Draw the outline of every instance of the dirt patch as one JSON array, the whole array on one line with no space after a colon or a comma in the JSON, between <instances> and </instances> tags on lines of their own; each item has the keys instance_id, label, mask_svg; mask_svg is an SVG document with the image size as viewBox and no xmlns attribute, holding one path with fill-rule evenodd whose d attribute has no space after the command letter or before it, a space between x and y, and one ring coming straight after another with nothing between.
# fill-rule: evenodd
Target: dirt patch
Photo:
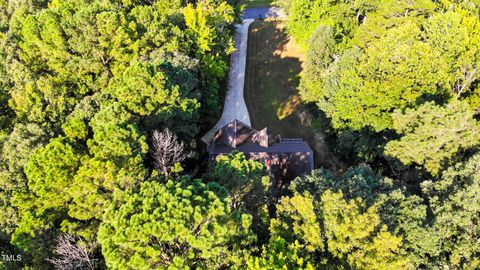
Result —
<instances>
[{"instance_id":1,"label":"dirt patch","mask_svg":"<svg viewBox=\"0 0 480 270\"><path fill-rule=\"evenodd\" d=\"M297 90L300 78L303 71L304 54L300 46L286 34L284 21L277 19L271 19L263 21L256 20L250 27L248 45L245 87L245 98L253 128L260 129L267 127L271 133L278 134L286 138L301 138L308 142L314 151L316 168L321 166L341 174L345 168L344 164L338 160L327 144L324 134L314 129L312 124L314 116L302 102Z\"/></svg>"}]
</instances>

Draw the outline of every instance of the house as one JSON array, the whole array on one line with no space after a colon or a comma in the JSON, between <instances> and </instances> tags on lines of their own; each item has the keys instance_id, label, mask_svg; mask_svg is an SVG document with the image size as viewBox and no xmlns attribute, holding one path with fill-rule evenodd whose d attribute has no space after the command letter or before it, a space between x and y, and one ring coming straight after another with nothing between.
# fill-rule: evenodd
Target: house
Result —
<instances>
[{"instance_id":1,"label":"house","mask_svg":"<svg viewBox=\"0 0 480 270\"><path fill-rule=\"evenodd\" d=\"M290 180L297 176L303 175L314 169L314 161L313 152L309 145L301 139L285 139L278 135L276 136L269 133L267 128L258 131L238 120L234 120L223 127L216 131L213 141L209 146L209 158L212 163L218 155L224 155L236 150L244 153L247 158L263 161L268 171L278 180Z\"/></svg>"}]
</instances>

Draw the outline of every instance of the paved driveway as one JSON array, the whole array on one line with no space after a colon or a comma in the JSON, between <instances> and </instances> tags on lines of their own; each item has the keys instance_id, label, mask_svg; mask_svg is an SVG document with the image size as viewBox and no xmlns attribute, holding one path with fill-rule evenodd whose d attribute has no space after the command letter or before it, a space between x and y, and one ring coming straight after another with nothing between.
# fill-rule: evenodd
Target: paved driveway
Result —
<instances>
[{"instance_id":1,"label":"paved driveway","mask_svg":"<svg viewBox=\"0 0 480 270\"><path fill-rule=\"evenodd\" d=\"M280 8L276 7L259 7L255 8L248 8L244 11L243 18L244 19L259 19L261 15L261 18L276 18L280 17L281 18L285 17L285 14Z\"/></svg>"},{"instance_id":2,"label":"paved driveway","mask_svg":"<svg viewBox=\"0 0 480 270\"><path fill-rule=\"evenodd\" d=\"M244 98L244 88L245 72L248 38L248 32L250 24L255 20L252 19L245 19L242 24L237 24L234 38L236 51L232 52L229 74L228 88L226 93L225 102L221 118L213 128L201 138L206 143L210 143L213 139L216 131L232 121L236 119L250 126L251 124L249 115Z\"/></svg>"},{"instance_id":3,"label":"paved driveway","mask_svg":"<svg viewBox=\"0 0 480 270\"><path fill-rule=\"evenodd\" d=\"M244 98L245 71L248 39L248 32L250 24L256 19L260 18L273 18L284 17L284 13L277 7L261 7L257 8L249 8L244 11L242 24L237 24L234 38L236 51L232 52L229 74L228 88L226 95L225 102L221 118L213 128L206 134L202 137L202 141L208 144L213 140L216 131L232 121L236 119L250 126L251 124L249 115Z\"/></svg>"}]
</instances>

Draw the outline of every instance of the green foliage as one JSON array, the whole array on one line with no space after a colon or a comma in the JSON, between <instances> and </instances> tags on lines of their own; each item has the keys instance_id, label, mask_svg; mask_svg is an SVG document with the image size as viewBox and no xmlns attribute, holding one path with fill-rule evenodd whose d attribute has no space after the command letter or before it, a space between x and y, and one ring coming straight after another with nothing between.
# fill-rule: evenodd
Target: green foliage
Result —
<instances>
[{"instance_id":1,"label":"green foliage","mask_svg":"<svg viewBox=\"0 0 480 270\"><path fill-rule=\"evenodd\" d=\"M251 216L232 211L225 196L226 191L215 183L204 184L196 180L184 179L176 182L169 181L165 184L160 184L156 182L144 182L138 192L130 191L118 194L105 214L103 223L100 228L98 237L108 267L112 269L150 269L154 268L165 269L183 269L189 266L194 266L201 269L212 269L231 265L233 258L239 254L241 246L249 242L251 237L249 230Z\"/></svg>"},{"instance_id":2,"label":"green foliage","mask_svg":"<svg viewBox=\"0 0 480 270\"><path fill-rule=\"evenodd\" d=\"M216 182L226 188L228 192L232 209L244 211L252 215L252 229L257 235L260 243L266 242L269 234L268 227L269 218L268 209L269 197L268 192L270 185L270 179L262 162L247 159L242 152L235 151L227 155L217 156L215 163L211 164L203 180Z\"/></svg>"},{"instance_id":3,"label":"green foliage","mask_svg":"<svg viewBox=\"0 0 480 270\"><path fill-rule=\"evenodd\" d=\"M272 219L270 226L271 237L268 245L264 247L261 257L251 256L247 258L248 269L316 269L321 266L326 267L341 266L345 268L372 269L408 269L413 268L408 258L404 257L405 251L402 247L402 238L395 236L389 232L387 226L382 224L377 205L367 207L360 197L353 200L345 200L341 192L335 193L327 189L317 200L307 192L302 195L296 192L292 198L284 197L277 206L276 218Z\"/></svg>"},{"instance_id":4,"label":"green foliage","mask_svg":"<svg viewBox=\"0 0 480 270\"><path fill-rule=\"evenodd\" d=\"M322 96L323 80L328 76L329 72L327 69L334 60L335 56L336 43L334 37L334 29L331 27L323 26L319 26L313 33L309 40L309 49L307 53L305 72L302 78L299 88L299 93L306 102L313 102Z\"/></svg>"},{"instance_id":5,"label":"green foliage","mask_svg":"<svg viewBox=\"0 0 480 270\"><path fill-rule=\"evenodd\" d=\"M457 97L464 97L470 104L472 109L477 108L480 101L479 88L471 84L479 79L478 72L480 61L480 51L478 45L480 41L480 20L476 15L461 9L454 11L449 11L432 16L424 25L425 31L424 35L426 40L435 48L440 51L442 55L446 60L449 66L450 71L455 78L455 82L452 90Z\"/></svg>"},{"instance_id":6,"label":"green foliage","mask_svg":"<svg viewBox=\"0 0 480 270\"><path fill-rule=\"evenodd\" d=\"M204 55L211 52L219 54L225 53L229 54L234 50L232 40L228 38L228 25L234 22L235 16L233 7L226 2L214 0L204 0L197 3L196 7L189 3L186 7L184 11L185 22L188 28L193 34L198 51L200 54ZM226 48L226 51L217 50L221 48ZM211 25L215 25L218 29L213 29Z\"/></svg>"},{"instance_id":7,"label":"green foliage","mask_svg":"<svg viewBox=\"0 0 480 270\"><path fill-rule=\"evenodd\" d=\"M115 1L52 1L47 9L41 9L37 12L27 12L15 19L15 27L10 28L6 46L6 76L11 77L10 104L20 118L40 123L51 122L55 124L62 124L81 99L94 93L104 92L111 93L134 112L143 115L159 109L170 113L174 108L187 114L197 114L200 102L211 110L220 109L211 105L218 101L218 86L226 68L225 58L232 50L232 33L230 27L235 17L234 9L224 1L200 2L196 5L190 5L185 10L197 10L199 19L193 22L191 16L184 15L184 7L180 1L147 3L141 2L125 5L119 8ZM198 72L195 76L201 80L201 84L194 85L202 90L193 96L174 85L162 85L171 80L157 69L160 63L171 60L165 57L166 53L181 54L196 58L200 61ZM195 47L193 42L199 35L204 44L200 47ZM191 116L187 120L199 121ZM77 128L81 123L75 120Z\"/></svg>"},{"instance_id":8,"label":"green foliage","mask_svg":"<svg viewBox=\"0 0 480 270\"><path fill-rule=\"evenodd\" d=\"M303 100L315 103L331 120L331 124L338 134L339 142L338 150L350 158L353 154L362 160L370 162L377 158L382 158L382 148L387 141L393 138L393 115L396 110L404 110L408 108L417 108L422 104L432 100L442 104L457 100L465 100L474 112L478 112L480 101L478 62L479 16L472 1L367 1L351 1L347 3L340 1L313 1L293 0L280 2L287 9L289 29L292 36L308 46L306 69L302 77L299 90Z\"/></svg>"},{"instance_id":9,"label":"green foliage","mask_svg":"<svg viewBox=\"0 0 480 270\"><path fill-rule=\"evenodd\" d=\"M381 225L380 218L377 213L377 209L373 206L367 209L361 199L352 200L347 202L343 198L342 193L333 193L327 190L322 196L325 230L325 235L327 239L328 248L331 253L341 259L345 259L354 267L364 269L407 269L411 267L408 259L404 257L405 253L402 247L402 239L393 235L387 231L387 226Z\"/></svg>"},{"instance_id":10,"label":"green foliage","mask_svg":"<svg viewBox=\"0 0 480 270\"><path fill-rule=\"evenodd\" d=\"M94 134L92 139L87 142L90 152L97 157L105 159L116 158L120 158L123 163L123 157L134 157L137 155L145 154L148 148L146 144L145 136L142 135L137 126L133 122L133 115L128 112L123 106L118 103L113 103L102 108L92 119L89 124L91 127Z\"/></svg>"},{"instance_id":11,"label":"green foliage","mask_svg":"<svg viewBox=\"0 0 480 270\"><path fill-rule=\"evenodd\" d=\"M270 250L266 251L269 266L278 266L277 270L282 267L288 269L314 269L316 263L320 259L314 254L323 252L325 248L324 239L317 215L317 209L312 197L307 194L304 196L296 195L291 198L283 197L277 206L277 217L271 220L270 228L270 232L272 236L269 245Z\"/></svg>"},{"instance_id":12,"label":"green foliage","mask_svg":"<svg viewBox=\"0 0 480 270\"><path fill-rule=\"evenodd\" d=\"M295 192L303 193L307 192L319 199L324 192L328 190L331 190L335 192L342 192L346 198L353 199L358 198L362 198L364 202L370 205L377 201L378 194L383 194L393 189L391 180L383 177L377 174L368 166L360 166L355 168L351 168L340 177L335 177L328 171L324 169L318 169L303 177L297 177L291 184L290 189Z\"/></svg>"},{"instance_id":13,"label":"green foliage","mask_svg":"<svg viewBox=\"0 0 480 270\"><path fill-rule=\"evenodd\" d=\"M405 190L394 185L392 180L375 173L369 166L359 166L359 167L350 169L341 177L335 177L329 172L323 169L316 170L302 178L296 178L292 183L291 187L292 191L296 192L313 194L314 197L320 200L324 193L330 190L334 192L341 192L348 199L354 199L361 198L364 204L369 207L374 206L377 210L381 223L387 225L390 232L402 237L403 241L402 245L410 261L416 268L426 266L433 267L435 264L435 259L439 254L440 235L428 225L427 216L427 207L419 196L409 195Z\"/></svg>"},{"instance_id":14,"label":"green foliage","mask_svg":"<svg viewBox=\"0 0 480 270\"><path fill-rule=\"evenodd\" d=\"M69 215L80 220L88 220L95 219L100 220L108 203L112 198L113 191L117 188L124 190L134 186L141 182L145 173L143 168L137 164L132 164L128 167L119 167L111 161L103 161L96 158L84 160L73 180L72 186L69 190L73 200L70 206Z\"/></svg>"},{"instance_id":15,"label":"green foliage","mask_svg":"<svg viewBox=\"0 0 480 270\"><path fill-rule=\"evenodd\" d=\"M405 24L413 24L418 25L424 22L426 18L432 15L438 7L435 3L435 1L428 0L406 1L407 0L397 1L385 0L383 1L378 1L376 6L363 14L364 16L363 22L355 28L351 37L350 44L364 48L379 38L388 34L389 30L398 26Z\"/></svg>"},{"instance_id":16,"label":"green foliage","mask_svg":"<svg viewBox=\"0 0 480 270\"><path fill-rule=\"evenodd\" d=\"M204 106L202 113L208 121L211 117L211 110L220 110L221 106L218 97L220 89L218 79L223 78L227 71L228 67L225 57L234 51L232 35L233 34L231 26L235 20L235 11L233 7L221 0L202 0L197 2L196 6L188 3L183 12L187 28L186 31L189 35L191 48L195 48L195 56L200 59L204 73L204 82L207 86L203 95ZM211 120L216 121L216 119Z\"/></svg>"},{"instance_id":17,"label":"green foliage","mask_svg":"<svg viewBox=\"0 0 480 270\"><path fill-rule=\"evenodd\" d=\"M158 121L164 121L172 117L176 112L181 110L193 114L198 108L198 101L194 99L183 99L182 94L178 86L172 86L172 90L165 85L166 75L158 70L161 68L151 64L139 63L133 63L131 66L127 67L121 76L112 80L109 86L109 93L130 111L140 116L144 116L153 114Z\"/></svg>"},{"instance_id":18,"label":"green foliage","mask_svg":"<svg viewBox=\"0 0 480 270\"><path fill-rule=\"evenodd\" d=\"M355 26L362 22L363 16L368 12L374 10L380 1L366 1L362 0L345 2L341 1L317 1L295 0L289 1L278 1L277 4L285 8L288 15L288 25L289 31L294 38L303 45L305 45L316 28L321 25L330 26L335 30L335 36L340 42L348 40L350 32L354 30Z\"/></svg>"},{"instance_id":19,"label":"green foliage","mask_svg":"<svg viewBox=\"0 0 480 270\"><path fill-rule=\"evenodd\" d=\"M56 231L57 222L65 218L65 212L71 199L67 191L71 188L71 180L80 164L82 157L77 148L69 139L62 137L51 139L45 146L37 148L32 154L28 162L25 167L25 172L28 179L28 184L29 192L20 189L16 190L12 203L15 207L19 209L20 220L18 226L12 236L12 243L29 253L37 260L42 261L47 255L46 245L51 244L52 239L46 240L51 230Z\"/></svg>"},{"instance_id":20,"label":"green foliage","mask_svg":"<svg viewBox=\"0 0 480 270\"><path fill-rule=\"evenodd\" d=\"M60 207L64 205L67 200L65 198L65 192L71 184L71 180L80 164L81 156L68 139L61 137L50 140L47 145L36 150L30 158L28 163L25 167L25 172L29 181L28 184L30 190L36 195L43 200L48 201L49 206L56 207Z\"/></svg>"},{"instance_id":21,"label":"green foliage","mask_svg":"<svg viewBox=\"0 0 480 270\"><path fill-rule=\"evenodd\" d=\"M220 110L221 84L228 68L227 57L234 50L232 37L238 9L225 0L180 1L106 0L0 0L0 251L24 255L22 263L14 266L0 261L0 268L51 269L45 258L52 257L58 234L68 233L85 242L99 242L97 259L112 269L227 269L314 269L318 268L371 269L480 269L478 241L480 172L478 112L480 108L479 65L480 17L478 0L363 1L281 0L279 4L287 9L289 33L309 51L299 90L303 100L316 104L331 121L341 154L371 163L351 168L339 176L322 169L294 180L291 187L292 195L276 202L267 196L269 179L261 162L249 160L239 152L220 157L209 168L203 181L183 177L156 183L146 137L152 130L170 128L192 150L198 132L210 124ZM186 164L175 164L175 173L192 173ZM428 180L410 165L426 168Z\"/></svg>"},{"instance_id":22,"label":"green foliage","mask_svg":"<svg viewBox=\"0 0 480 270\"><path fill-rule=\"evenodd\" d=\"M228 191L235 209L244 208L252 210L260 205L265 202L266 192L270 183L264 165L259 161L250 160L245 157L244 153L235 151L227 155L218 156L214 164L211 165L207 177L210 181L214 181L225 187Z\"/></svg>"},{"instance_id":23,"label":"green foliage","mask_svg":"<svg viewBox=\"0 0 480 270\"><path fill-rule=\"evenodd\" d=\"M460 163L451 167L442 173L440 180L436 181L426 181L422 184L423 190L429 197L430 204L435 218L434 228L439 232L443 255L438 257L438 264L443 267L447 267L461 269L475 269L480 267L479 253L480 255L479 245L473 244L479 239L480 235L479 219L480 215L480 202L477 197L480 191L480 154L477 154L464 163Z\"/></svg>"},{"instance_id":24,"label":"green foliage","mask_svg":"<svg viewBox=\"0 0 480 270\"><path fill-rule=\"evenodd\" d=\"M227 69L226 58L232 51L232 25L238 14L230 4L222 0L193 2L188 4L184 1L112 1L108 0L78 1L38 0L0 1L0 226L1 248L10 240L25 253L23 265L38 268L49 268L44 259L52 255L53 241L61 231L89 242L95 238L106 207L111 203L114 190L125 190L138 187L151 172L146 135L153 129L171 128L185 141L192 141L202 126L210 124L200 116L214 117L219 109L219 87Z\"/></svg>"},{"instance_id":25,"label":"green foliage","mask_svg":"<svg viewBox=\"0 0 480 270\"><path fill-rule=\"evenodd\" d=\"M100 105L100 101L98 100L98 96L93 96L87 96L80 101L72 112L67 118L65 122L62 126L62 129L66 136L70 138L79 140L86 141L92 131L88 128L88 123L99 110Z\"/></svg>"},{"instance_id":26,"label":"green foliage","mask_svg":"<svg viewBox=\"0 0 480 270\"><path fill-rule=\"evenodd\" d=\"M410 109L406 110L404 114L396 113L394 120L394 127L398 133L404 136L398 140L390 141L387 145L385 149L386 154L397 158L405 164L415 164L424 166L426 170L434 175L438 175L441 169L455 162L458 153L480 144L480 128L478 122L473 118L473 114L470 110L465 102L458 102L454 101L442 107L438 106L433 103L428 103L421 106L416 110Z\"/></svg>"},{"instance_id":27,"label":"green foliage","mask_svg":"<svg viewBox=\"0 0 480 270\"><path fill-rule=\"evenodd\" d=\"M352 160L356 162L372 162L379 156L383 155L384 146L388 140L389 132L377 133L370 128L366 128L359 131L355 131L347 129L338 130L336 134L337 136L337 144L335 148L337 152L349 160Z\"/></svg>"},{"instance_id":28,"label":"green foliage","mask_svg":"<svg viewBox=\"0 0 480 270\"><path fill-rule=\"evenodd\" d=\"M47 134L37 124L17 124L9 135L3 133L0 137L0 154L3 158L0 158L0 250L5 254L19 254L22 252L9 243L11 239L11 234L14 232L20 221L20 212L18 208L12 204L16 193L25 191L28 187L26 177L23 168L27 163L33 149L45 143ZM15 267L15 263L8 263L4 266L7 270ZM0 270L2 265L0 263Z\"/></svg>"},{"instance_id":29,"label":"green foliage","mask_svg":"<svg viewBox=\"0 0 480 270\"><path fill-rule=\"evenodd\" d=\"M392 29L383 37L372 42L365 51L361 51L353 49L350 55L347 51L338 62L334 64L331 77L327 78L322 95L317 104L331 117L334 128L349 128L357 131L368 126L377 132L392 128L392 112L396 109L402 109L412 106L428 95L448 96L447 90L452 80L447 71L447 65L442 60L440 53L421 40L419 28L413 24L405 24ZM432 66L433 61L436 65Z\"/></svg>"}]
</instances>

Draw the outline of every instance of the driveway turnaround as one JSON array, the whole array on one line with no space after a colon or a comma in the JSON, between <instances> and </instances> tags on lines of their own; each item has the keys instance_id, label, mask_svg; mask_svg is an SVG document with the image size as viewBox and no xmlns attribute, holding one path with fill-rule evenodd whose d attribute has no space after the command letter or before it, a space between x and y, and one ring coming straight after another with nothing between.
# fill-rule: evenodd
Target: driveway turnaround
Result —
<instances>
[{"instance_id":1,"label":"driveway turnaround","mask_svg":"<svg viewBox=\"0 0 480 270\"><path fill-rule=\"evenodd\" d=\"M277 7L259 7L255 8L249 8L244 11L243 15L243 19L255 19L274 18L282 18L286 17L285 14L281 8Z\"/></svg>"},{"instance_id":2,"label":"driveway turnaround","mask_svg":"<svg viewBox=\"0 0 480 270\"><path fill-rule=\"evenodd\" d=\"M244 93L245 71L247 50L248 32L250 24L255 20L252 19L245 19L242 24L236 24L236 32L234 38L236 51L233 52L231 56L231 60L227 93L226 92L225 102L222 115L217 124L206 134L202 137L202 141L208 144L213 140L216 131L230 122L236 119L250 126L251 124L249 115L244 98Z\"/></svg>"}]
</instances>

